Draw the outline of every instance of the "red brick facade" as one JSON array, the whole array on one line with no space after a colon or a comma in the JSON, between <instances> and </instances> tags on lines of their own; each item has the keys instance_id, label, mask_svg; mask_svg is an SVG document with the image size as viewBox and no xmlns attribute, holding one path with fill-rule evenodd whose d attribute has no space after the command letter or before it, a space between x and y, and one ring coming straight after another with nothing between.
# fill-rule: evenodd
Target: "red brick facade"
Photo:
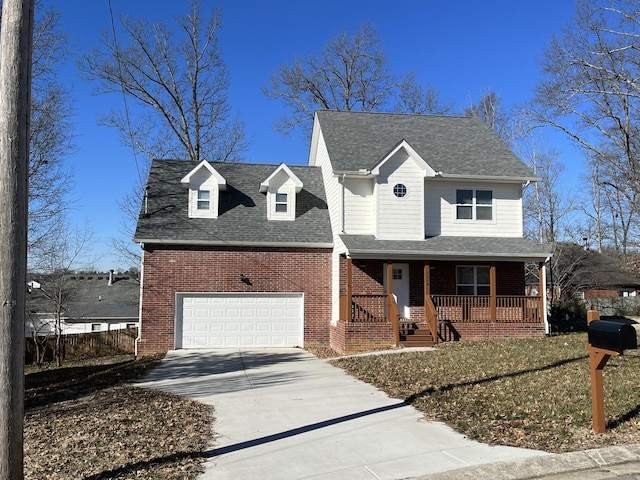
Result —
<instances>
[{"instance_id":1,"label":"red brick facade","mask_svg":"<svg viewBox=\"0 0 640 480\"><path fill-rule=\"evenodd\" d=\"M138 354L142 355L174 349L175 292L304 292L304 344L309 345L314 343L328 345L331 314L331 249L309 249L183 246L146 244L144 254L144 276L142 294L141 340L138 344ZM239 274L245 274L251 281L251 286L239 281Z\"/></svg>"}]
</instances>

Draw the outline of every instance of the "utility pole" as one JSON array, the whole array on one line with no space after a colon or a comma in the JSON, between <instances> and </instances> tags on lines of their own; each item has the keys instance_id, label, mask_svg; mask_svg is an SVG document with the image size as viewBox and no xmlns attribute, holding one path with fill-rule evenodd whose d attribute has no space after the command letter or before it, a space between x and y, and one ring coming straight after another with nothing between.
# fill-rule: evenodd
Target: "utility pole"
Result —
<instances>
[{"instance_id":1,"label":"utility pole","mask_svg":"<svg viewBox=\"0 0 640 480\"><path fill-rule=\"evenodd\" d=\"M25 330L27 219L28 211L28 167L31 94L31 76L34 0L3 0L0 36L0 480L20 480L24 478L23 467L24 367Z\"/></svg>"}]
</instances>

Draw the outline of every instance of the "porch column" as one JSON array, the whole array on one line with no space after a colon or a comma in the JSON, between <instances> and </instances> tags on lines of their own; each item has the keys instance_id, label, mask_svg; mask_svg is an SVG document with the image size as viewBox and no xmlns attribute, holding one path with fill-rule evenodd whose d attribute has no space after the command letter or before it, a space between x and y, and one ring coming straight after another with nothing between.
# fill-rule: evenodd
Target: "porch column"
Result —
<instances>
[{"instance_id":1,"label":"porch column","mask_svg":"<svg viewBox=\"0 0 640 480\"><path fill-rule=\"evenodd\" d=\"M346 294L346 321L353 321L352 304L352 258L347 256L346 260L347 262L346 267L347 271L346 273L347 277Z\"/></svg>"},{"instance_id":2,"label":"porch column","mask_svg":"<svg viewBox=\"0 0 640 480\"><path fill-rule=\"evenodd\" d=\"M544 323L545 327L545 333L548 334L550 333L550 326L548 320L547 313L547 291L546 272L546 268L544 262L539 262L539 271L540 289L539 294L541 305L541 311L542 319Z\"/></svg>"},{"instance_id":3,"label":"porch column","mask_svg":"<svg viewBox=\"0 0 640 480\"><path fill-rule=\"evenodd\" d=\"M427 320L428 318L428 313L427 304L430 297L430 266L428 261L424 265L424 319Z\"/></svg>"},{"instance_id":4,"label":"porch column","mask_svg":"<svg viewBox=\"0 0 640 480\"><path fill-rule=\"evenodd\" d=\"M392 309L393 282L393 263L388 261L387 265L387 269L386 273L387 277L387 314L388 318L391 322L393 327L394 341L396 347L400 346L400 335L398 317L397 313L397 309Z\"/></svg>"},{"instance_id":5,"label":"porch column","mask_svg":"<svg viewBox=\"0 0 640 480\"><path fill-rule=\"evenodd\" d=\"M490 317L492 322L497 322L497 297L496 274L496 268L495 264L491 264L490 267Z\"/></svg>"}]
</instances>

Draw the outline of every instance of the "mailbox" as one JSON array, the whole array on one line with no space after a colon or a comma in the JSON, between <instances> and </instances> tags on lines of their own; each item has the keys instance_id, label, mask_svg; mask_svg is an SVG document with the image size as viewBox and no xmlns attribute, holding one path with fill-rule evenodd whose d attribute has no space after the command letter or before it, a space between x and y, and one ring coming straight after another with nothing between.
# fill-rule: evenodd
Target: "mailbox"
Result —
<instances>
[{"instance_id":1,"label":"mailbox","mask_svg":"<svg viewBox=\"0 0 640 480\"><path fill-rule=\"evenodd\" d=\"M625 349L638 349L636 330L634 327L627 323L605 320L595 320L588 324L588 341L591 346L620 352Z\"/></svg>"}]
</instances>

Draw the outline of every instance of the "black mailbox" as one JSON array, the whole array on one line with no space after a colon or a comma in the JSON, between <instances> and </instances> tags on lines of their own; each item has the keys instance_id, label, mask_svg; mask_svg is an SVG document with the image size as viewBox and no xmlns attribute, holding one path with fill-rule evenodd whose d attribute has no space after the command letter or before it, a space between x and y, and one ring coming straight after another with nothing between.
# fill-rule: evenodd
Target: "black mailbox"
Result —
<instances>
[{"instance_id":1,"label":"black mailbox","mask_svg":"<svg viewBox=\"0 0 640 480\"><path fill-rule=\"evenodd\" d=\"M638 349L636 331L630 324L613 321L603 320L594 320L588 326L588 341L592 346L610 350L619 351L626 349Z\"/></svg>"}]
</instances>

